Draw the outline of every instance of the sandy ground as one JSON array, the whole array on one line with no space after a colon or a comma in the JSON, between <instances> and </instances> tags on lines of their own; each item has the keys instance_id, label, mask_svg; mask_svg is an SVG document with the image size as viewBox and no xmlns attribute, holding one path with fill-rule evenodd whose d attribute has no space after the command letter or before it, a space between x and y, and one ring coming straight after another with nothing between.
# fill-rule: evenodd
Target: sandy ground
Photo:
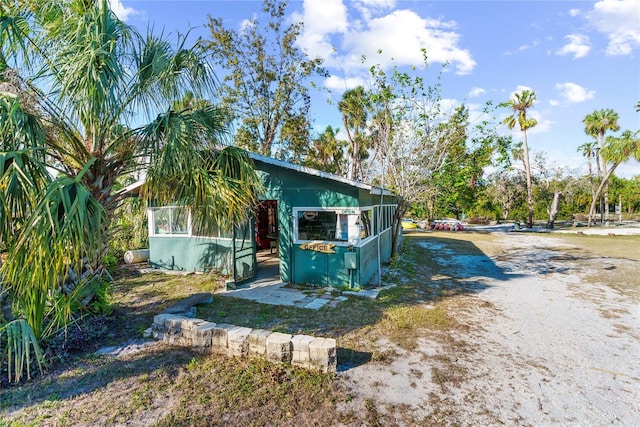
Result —
<instances>
[{"instance_id":1,"label":"sandy ground","mask_svg":"<svg viewBox=\"0 0 640 427\"><path fill-rule=\"evenodd\" d=\"M449 342L437 339L420 339L417 350L410 352L395 348L398 355L391 363L368 363L339 373L340 377L351 389L354 399L348 406L361 409L372 402L400 425L413 425L419 420L451 425L564 425L597 426L609 425L640 426L640 308L637 303L606 286L586 282L583 278L586 271L573 265L570 258L558 259L557 248L563 244L555 239L530 233L498 233L495 242L509 252L508 259L467 256L455 258L457 265L450 266L466 281L482 284L477 292L458 297L460 302L453 315L468 328L459 328ZM447 251L447 247L436 246L426 240L423 245L432 245L435 254ZM442 381L439 372L455 377ZM393 347L388 343L380 342L380 346ZM404 418L392 414L405 413Z\"/></svg>"}]
</instances>

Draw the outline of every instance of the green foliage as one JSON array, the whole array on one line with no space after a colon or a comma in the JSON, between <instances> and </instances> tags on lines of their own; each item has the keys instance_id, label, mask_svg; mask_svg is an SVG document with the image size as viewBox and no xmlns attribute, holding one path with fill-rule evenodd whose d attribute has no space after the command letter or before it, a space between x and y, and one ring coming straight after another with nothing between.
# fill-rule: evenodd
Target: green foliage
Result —
<instances>
[{"instance_id":1,"label":"green foliage","mask_svg":"<svg viewBox=\"0 0 640 427\"><path fill-rule=\"evenodd\" d=\"M471 211L480 195L485 190L482 179L484 167L490 165L498 144L502 143L502 139L496 135L493 129L487 124L470 129L468 108L460 105L455 111L447 122L440 125L449 127L448 134L452 141L443 166L434 175L434 180L437 191L433 205L433 212L428 216L434 218L452 216L459 219L462 213Z\"/></svg>"},{"instance_id":2,"label":"green foliage","mask_svg":"<svg viewBox=\"0 0 640 427\"><path fill-rule=\"evenodd\" d=\"M113 272L120 262L119 261L122 257L124 253L122 252L110 249L107 253L102 259L102 264L108 271Z\"/></svg>"},{"instance_id":3,"label":"green foliage","mask_svg":"<svg viewBox=\"0 0 640 427\"><path fill-rule=\"evenodd\" d=\"M622 208L625 213L640 212L640 175L630 179L619 179L619 188L612 192L612 197L614 201L622 200Z\"/></svg>"},{"instance_id":4,"label":"green foliage","mask_svg":"<svg viewBox=\"0 0 640 427\"><path fill-rule=\"evenodd\" d=\"M111 302L111 296L113 291L113 287L111 281L102 279L104 280L97 280L92 290L93 297L88 307L91 313L109 315L114 311Z\"/></svg>"},{"instance_id":5,"label":"green foliage","mask_svg":"<svg viewBox=\"0 0 640 427\"><path fill-rule=\"evenodd\" d=\"M362 181L364 177L362 162L368 157L368 151L376 147L372 147L373 139L367 136L367 131L369 114L373 111L369 94L365 90L362 86L343 92L342 100L339 102L338 107L342 115L342 120L347 137L350 169L348 172L348 178L353 180Z\"/></svg>"},{"instance_id":6,"label":"green foliage","mask_svg":"<svg viewBox=\"0 0 640 427\"><path fill-rule=\"evenodd\" d=\"M7 288L14 298L21 314L25 316L37 339L43 338L43 328L46 316L53 316L56 324L64 324L69 318L70 313L65 309L66 305L51 304L51 298L56 295L61 286L61 279L66 277L70 268L77 272L82 271L85 261L92 267L97 266L100 260L100 253L103 243L101 230L106 226L106 215L102 206L92 197L87 188L80 183L81 175L77 178L61 177L56 179L48 187L40 202L31 214L21 235L0 270L7 284Z\"/></svg>"},{"instance_id":7,"label":"green foliage","mask_svg":"<svg viewBox=\"0 0 640 427\"><path fill-rule=\"evenodd\" d=\"M8 380L18 382L22 379L25 372L28 379L31 379L31 364L35 361L41 373L44 363L44 355L39 345L38 340L29 324L23 319L17 319L10 322L0 325L0 352L2 356L2 360L7 360Z\"/></svg>"},{"instance_id":8,"label":"green foliage","mask_svg":"<svg viewBox=\"0 0 640 427\"><path fill-rule=\"evenodd\" d=\"M294 161L309 143L309 125L308 114L310 106L309 88L304 83L314 75L327 76L320 58L311 58L295 44L302 30L302 23L292 23L285 26L287 1L273 0L263 0L262 15L255 17L240 30L230 30L221 20L210 17L207 25L211 32L211 39L207 47L218 64L227 71L222 89L223 103L233 114L233 119L239 121L238 132L235 139L239 146L268 156L293 154Z\"/></svg>"},{"instance_id":9,"label":"green foliage","mask_svg":"<svg viewBox=\"0 0 640 427\"><path fill-rule=\"evenodd\" d=\"M322 134L312 141L312 145L308 151L305 159L302 163L303 165L338 175L345 175L346 169L344 154L347 142L336 138L339 129L327 126Z\"/></svg>"},{"instance_id":10,"label":"green foliage","mask_svg":"<svg viewBox=\"0 0 640 427\"><path fill-rule=\"evenodd\" d=\"M136 197L130 197L123 201L123 202L114 213L114 217L110 224L110 234L112 238L109 243L109 250L105 256L104 261L105 265L110 271L121 263L123 255L126 251L148 247L147 203L145 199Z\"/></svg>"}]
</instances>

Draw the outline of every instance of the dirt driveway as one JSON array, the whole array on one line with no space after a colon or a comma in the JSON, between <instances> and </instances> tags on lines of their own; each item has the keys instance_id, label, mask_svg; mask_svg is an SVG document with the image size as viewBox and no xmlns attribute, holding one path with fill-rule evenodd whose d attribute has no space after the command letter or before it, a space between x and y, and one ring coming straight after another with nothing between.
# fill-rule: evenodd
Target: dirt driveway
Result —
<instances>
[{"instance_id":1,"label":"dirt driveway","mask_svg":"<svg viewBox=\"0 0 640 427\"><path fill-rule=\"evenodd\" d=\"M415 349L408 351L379 340L374 345L390 348L395 356L390 360L369 363L343 371L339 377L349 386L354 399L342 409L377 411L379 424L413 425L424 422L449 425L637 425L640 421L640 311L638 297L640 240L636 240L638 251L629 257L600 255L584 251L581 246L559 236L515 233L493 233L489 236L467 238L479 251L461 257L454 247L458 240L448 240L445 232L413 238L412 243L428 249L440 267L439 276L431 275L430 280L445 278L468 284L467 290L449 299L449 314L457 319L458 327L445 333L418 337ZM599 281L608 278L618 283L606 285Z\"/></svg>"}]
</instances>

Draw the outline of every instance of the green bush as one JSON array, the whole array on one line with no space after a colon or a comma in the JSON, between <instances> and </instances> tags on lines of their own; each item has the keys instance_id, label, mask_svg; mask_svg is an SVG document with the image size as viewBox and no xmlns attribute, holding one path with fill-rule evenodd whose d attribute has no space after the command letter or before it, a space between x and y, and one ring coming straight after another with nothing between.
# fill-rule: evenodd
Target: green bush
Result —
<instances>
[{"instance_id":1,"label":"green bush","mask_svg":"<svg viewBox=\"0 0 640 427\"><path fill-rule=\"evenodd\" d=\"M88 306L88 311L94 314L103 314L108 315L113 312L113 308L111 304L111 298L113 286L111 282L103 279L97 281L95 286L93 289L94 295Z\"/></svg>"},{"instance_id":2,"label":"green bush","mask_svg":"<svg viewBox=\"0 0 640 427\"><path fill-rule=\"evenodd\" d=\"M147 205L145 200L136 198L129 198L116 211L110 226L110 234L112 237L107 255L104 260L105 266L110 269L120 264L124 253L129 250L144 248L148 248L148 236L147 215L146 211Z\"/></svg>"}]
</instances>

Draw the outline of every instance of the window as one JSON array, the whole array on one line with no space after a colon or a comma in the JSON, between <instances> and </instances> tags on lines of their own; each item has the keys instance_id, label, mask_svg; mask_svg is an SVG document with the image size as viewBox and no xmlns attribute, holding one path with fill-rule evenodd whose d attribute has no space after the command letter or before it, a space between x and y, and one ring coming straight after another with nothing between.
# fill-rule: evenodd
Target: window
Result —
<instances>
[{"instance_id":1,"label":"window","mask_svg":"<svg viewBox=\"0 0 640 427\"><path fill-rule=\"evenodd\" d=\"M222 238L227 238L229 239L233 237L233 232L229 227L225 228L221 228L217 225L207 228L202 224L200 216L196 213L192 212L191 217L191 235L199 237Z\"/></svg>"},{"instance_id":2,"label":"window","mask_svg":"<svg viewBox=\"0 0 640 427\"><path fill-rule=\"evenodd\" d=\"M371 218L370 220L371 210L363 210L360 215L360 219L359 223L360 227L360 239L364 239L372 235L371 230L372 230L371 225Z\"/></svg>"},{"instance_id":3,"label":"window","mask_svg":"<svg viewBox=\"0 0 640 427\"><path fill-rule=\"evenodd\" d=\"M296 229L296 240L301 241L316 240L334 242L347 242L354 244L373 235L374 226L372 222L373 213L372 209L361 210L359 209L342 208L320 210L311 208L313 209L294 209L294 218Z\"/></svg>"},{"instance_id":4,"label":"window","mask_svg":"<svg viewBox=\"0 0 640 427\"><path fill-rule=\"evenodd\" d=\"M298 240L348 241L348 220L347 215L339 214L334 211L307 211L297 211L297 220Z\"/></svg>"},{"instance_id":5,"label":"window","mask_svg":"<svg viewBox=\"0 0 640 427\"><path fill-rule=\"evenodd\" d=\"M152 209L152 230L154 235L188 235L189 214L188 209L181 207L168 207L166 208L160 208Z\"/></svg>"},{"instance_id":6,"label":"window","mask_svg":"<svg viewBox=\"0 0 640 427\"><path fill-rule=\"evenodd\" d=\"M392 224L393 217L395 210L395 205L384 205L383 208L382 229L382 230L386 230L390 228Z\"/></svg>"}]
</instances>

